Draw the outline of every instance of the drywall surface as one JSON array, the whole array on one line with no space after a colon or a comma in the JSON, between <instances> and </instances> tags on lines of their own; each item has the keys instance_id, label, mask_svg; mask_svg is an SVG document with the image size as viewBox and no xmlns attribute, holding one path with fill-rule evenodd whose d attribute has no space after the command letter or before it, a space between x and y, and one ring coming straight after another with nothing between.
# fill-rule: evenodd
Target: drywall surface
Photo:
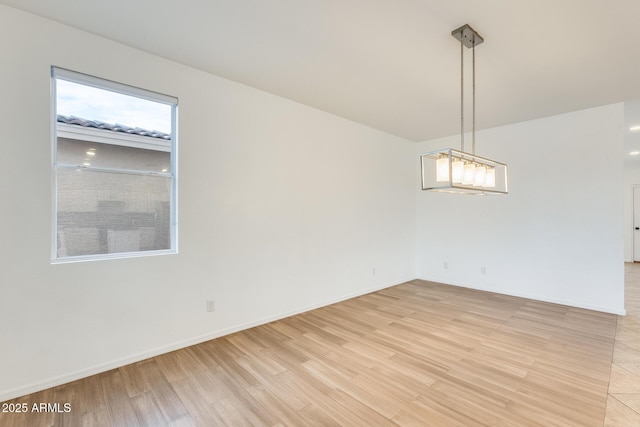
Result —
<instances>
[{"instance_id":1,"label":"drywall surface","mask_svg":"<svg viewBox=\"0 0 640 427\"><path fill-rule=\"evenodd\" d=\"M22 12L0 5L0 76L3 178L0 182L2 236L0 247L0 400L48 387L217 336L415 278L415 144L320 111ZM50 69L53 65L178 97L179 254L173 255L52 265L50 260L52 222ZM215 299L216 311L207 313L205 301Z\"/></svg>"},{"instance_id":2,"label":"drywall surface","mask_svg":"<svg viewBox=\"0 0 640 427\"><path fill-rule=\"evenodd\" d=\"M625 140L624 163L624 256L625 262L634 262L634 245L640 245L640 241L634 242L634 235L638 240L640 237L640 232L634 232L634 187L640 187L640 155L630 155L629 152L637 152L640 147L640 132L637 128L639 124L640 108L640 101L628 101L624 103L624 136Z\"/></svg>"},{"instance_id":3,"label":"drywall surface","mask_svg":"<svg viewBox=\"0 0 640 427\"><path fill-rule=\"evenodd\" d=\"M623 245L623 177L622 158L623 136L623 104L605 106L482 131L477 134L477 155L508 163L509 169L509 194L502 196L461 196L418 191L417 206L417 276L424 279L620 314L624 312ZM459 148L459 136L418 143L418 153L450 146Z\"/></svg>"},{"instance_id":4,"label":"drywall surface","mask_svg":"<svg viewBox=\"0 0 640 427\"><path fill-rule=\"evenodd\" d=\"M633 218L634 210L634 187L640 187L640 167L637 162L629 161L625 162L624 171L624 258L625 262L634 262L634 244L640 244L640 242L634 242L634 226L635 226Z\"/></svg>"}]
</instances>

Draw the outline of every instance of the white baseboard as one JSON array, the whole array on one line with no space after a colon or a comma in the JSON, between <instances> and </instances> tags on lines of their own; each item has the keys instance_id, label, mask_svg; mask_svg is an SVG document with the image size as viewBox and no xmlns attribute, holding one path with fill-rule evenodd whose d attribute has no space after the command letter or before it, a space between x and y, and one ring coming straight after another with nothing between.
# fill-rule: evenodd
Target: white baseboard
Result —
<instances>
[{"instance_id":1,"label":"white baseboard","mask_svg":"<svg viewBox=\"0 0 640 427\"><path fill-rule=\"evenodd\" d=\"M33 393L107 371L173 351L191 346L240 331L309 311L394 286L415 279L413 277L390 284L381 285L370 288L286 312L265 317L231 327L215 331L202 335L164 345L105 363L41 381L12 389L0 391L0 402Z\"/></svg>"},{"instance_id":2,"label":"white baseboard","mask_svg":"<svg viewBox=\"0 0 640 427\"><path fill-rule=\"evenodd\" d=\"M624 316L626 315L626 310L622 309L581 303L580 302L551 298L543 296L526 293L507 291L504 290L461 283L456 283L449 281L431 278L421 277L419 279L432 282L444 284L452 286L460 287L488 292L511 296L525 298L538 301L546 302L573 307L613 314Z\"/></svg>"}]
</instances>

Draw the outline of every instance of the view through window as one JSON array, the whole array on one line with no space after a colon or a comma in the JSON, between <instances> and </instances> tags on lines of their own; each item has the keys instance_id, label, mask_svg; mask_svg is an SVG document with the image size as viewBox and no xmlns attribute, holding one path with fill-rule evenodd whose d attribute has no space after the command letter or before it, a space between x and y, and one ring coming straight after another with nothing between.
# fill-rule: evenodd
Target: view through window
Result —
<instances>
[{"instance_id":1,"label":"view through window","mask_svg":"<svg viewBox=\"0 0 640 427\"><path fill-rule=\"evenodd\" d=\"M54 102L54 150L53 159L55 220L54 218L53 262L170 253L176 252L176 114L177 102L175 98L59 68L52 67Z\"/></svg>"}]
</instances>

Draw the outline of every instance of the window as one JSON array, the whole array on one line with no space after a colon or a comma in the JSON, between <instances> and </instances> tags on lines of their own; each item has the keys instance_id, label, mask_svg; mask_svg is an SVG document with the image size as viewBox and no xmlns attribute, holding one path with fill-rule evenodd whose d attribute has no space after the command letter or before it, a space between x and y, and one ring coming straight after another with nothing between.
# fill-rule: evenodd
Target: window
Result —
<instances>
[{"instance_id":1,"label":"window","mask_svg":"<svg viewBox=\"0 0 640 427\"><path fill-rule=\"evenodd\" d=\"M172 97L52 66L53 134L53 203L54 209L52 253L52 262L61 262L173 253L177 252L176 219L176 135L177 99Z\"/></svg>"}]
</instances>

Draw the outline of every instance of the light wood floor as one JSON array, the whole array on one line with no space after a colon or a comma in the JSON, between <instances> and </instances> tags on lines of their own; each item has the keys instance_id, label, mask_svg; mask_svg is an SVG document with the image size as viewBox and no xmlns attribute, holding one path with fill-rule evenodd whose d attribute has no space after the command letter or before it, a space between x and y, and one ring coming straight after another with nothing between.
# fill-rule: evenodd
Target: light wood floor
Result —
<instances>
[{"instance_id":1,"label":"light wood floor","mask_svg":"<svg viewBox=\"0 0 640 427\"><path fill-rule=\"evenodd\" d=\"M603 426L616 328L616 316L591 311L453 287L416 280L398 286L231 335L17 399L11 402L71 402L72 411L64 414L0 414L0 426L218 426L385 426L389 425L424 426Z\"/></svg>"},{"instance_id":2,"label":"light wood floor","mask_svg":"<svg viewBox=\"0 0 640 427\"><path fill-rule=\"evenodd\" d=\"M609 393L606 412L605 426L619 426L623 427L630 426L640 426L640 263L628 263L625 267L625 303L627 315L618 319L612 367L609 386Z\"/></svg>"}]
</instances>

